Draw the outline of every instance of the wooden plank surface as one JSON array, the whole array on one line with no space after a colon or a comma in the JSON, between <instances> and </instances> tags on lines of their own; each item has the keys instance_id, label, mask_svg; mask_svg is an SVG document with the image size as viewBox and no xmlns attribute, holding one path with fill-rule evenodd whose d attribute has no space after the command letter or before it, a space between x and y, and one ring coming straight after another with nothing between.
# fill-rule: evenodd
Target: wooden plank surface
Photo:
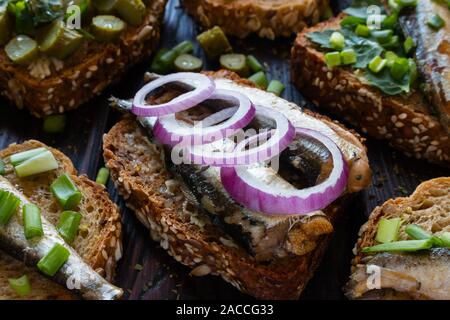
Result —
<instances>
[{"instance_id":1,"label":"wooden plank surface","mask_svg":"<svg viewBox=\"0 0 450 320\"><path fill-rule=\"evenodd\" d=\"M395 152L384 143L370 140L366 143L369 149L369 156L374 173L372 187L359 195L347 216L339 225L333 241L319 269L303 294L301 299L343 299L341 288L348 277L353 247L359 227L374 207L389 198L410 194L420 182L438 176L449 175L449 171L426 163L407 158ZM249 298L217 277L211 276L197 278L189 276L189 269L177 263L149 237L148 232L136 219L131 211L125 208L124 203L113 187L112 183L107 183L112 200L119 204L123 217L124 230L123 234L124 256L118 267L116 283L125 290L127 299L226 299ZM130 97L142 83L141 79L149 64L149 60L134 68L117 84L108 89L105 93L81 108L68 114L68 124L64 134L52 135L42 132L42 120L33 118L28 112L11 107L6 101L0 100L0 148L14 142L21 142L28 139L36 139L60 149L70 157L80 172L94 178L99 167L103 164L102 153L102 136L121 116L115 112L109 110L106 99L112 94L125 98ZM287 85L283 97L307 108L315 109L290 83L289 62L290 39L273 42L266 40L252 38L246 41L232 40L236 52L252 53L267 64L269 77L279 79ZM161 46L170 47L179 42L188 39L194 40L199 30L191 18L184 13L177 0L170 0L166 12ZM335 12L346 5L346 0L334 4ZM206 60L198 45L194 53ZM208 65L207 68L216 69L218 65ZM142 270L136 270L136 265L142 265Z\"/></svg>"}]
</instances>

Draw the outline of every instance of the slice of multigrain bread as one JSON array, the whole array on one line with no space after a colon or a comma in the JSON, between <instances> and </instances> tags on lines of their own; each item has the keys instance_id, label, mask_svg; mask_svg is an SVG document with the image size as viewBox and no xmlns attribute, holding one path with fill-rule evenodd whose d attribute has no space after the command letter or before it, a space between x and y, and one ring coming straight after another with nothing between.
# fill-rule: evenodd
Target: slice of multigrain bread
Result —
<instances>
[{"instance_id":1,"label":"slice of multigrain bread","mask_svg":"<svg viewBox=\"0 0 450 320\"><path fill-rule=\"evenodd\" d=\"M329 7L327 0L230 0L181 0L187 11L205 28L210 28L217 25L221 27L226 34L232 35L240 38L244 38L252 34L256 34L260 37L272 40L281 36L287 37L300 31L307 26L315 24Z\"/></svg>"},{"instance_id":2,"label":"slice of multigrain bread","mask_svg":"<svg viewBox=\"0 0 450 320\"><path fill-rule=\"evenodd\" d=\"M361 130L364 133L377 139L385 139L395 148L409 156L448 166L450 165L450 139L446 131L435 116L430 113L428 104L419 92L414 91L409 94L393 96L384 95L380 90L363 83L356 77L350 69L343 67L330 69L326 66L324 55L305 35L309 32L340 28L342 15L326 22L321 23L298 34L292 49L291 70L292 80L299 90L321 108L325 109L339 116Z\"/></svg>"},{"instance_id":3,"label":"slice of multigrain bread","mask_svg":"<svg viewBox=\"0 0 450 320\"><path fill-rule=\"evenodd\" d=\"M200 212L198 205L179 188L168 190L176 178L167 170L162 147L149 139L146 132L137 123L134 118L126 117L112 128L104 137L104 155L106 166L111 170L111 177L121 195L125 198L127 206L133 210L138 218L150 231L153 240L158 241L162 247L179 262L192 268L191 275L200 276L210 274L219 275L240 290L261 299L297 299L305 287L321 260L332 234L324 234L315 230L306 228L306 223L301 225L304 229L302 245L314 248L299 256L289 256L268 261L259 262L219 228L215 226L210 216ZM340 198L323 210L332 225L345 211L345 206L352 196L350 194ZM359 144L363 141L339 124L317 114L308 113L324 122L339 134L350 134ZM241 79L234 73L220 71L207 74L214 77L231 79L244 86L253 86L248 81Z\"/></svg>"},{"instance_id":4,"label":"slice of multigrain bread","mask_svg":"<svg viewBox=\"0 0 450 320\"><path fill-rule=\"evenodd\" d=\"M69 158L59 151L34 140L30 140L20 144L13 144L0 152L0 158L6 162L6 172L5 177L17 188L34 203L40 207L43 214L50 223L57 224L62 210L50 191L50 185L54 179L63 173L68 173L83 195L82 200L76 210L83 215L78 235L72 245L79 255L95 270L109 281L113 281L116 263L122 256L120 215L117 206L109 199L109 195L104 187L92 181L84 175L78 176L77 172ZM27 274L31 281L33 290L31 295L24 298L31 299L58 299L77 298L72 293L24 265L23 263L12 258L0 250L0 299L13 299L18 298L9 286L8 279ZM54 154L59 164L59 168L53 171L22 179L17 178L8 161L8 157L12 154L39 147L46 147Z\"/></svg>"},{"instance_id":5,"label":"slice of multigrain bread","mask_svg":"<svg viewBox=\"0 0 450 320\"><path fill-rule=\"evenodd\" d=\"M371 261L368 255L361 253L360 248L372 246L376 244L375 238L377 233L378 225L381 218L391 219L394 218L402 218L402 224L399 231L398 240L405 240L409 239L405 231L406 226L413 224L417 225L431 233L438 235L441 233L450 231L450 177L442 177L426 181L420 184L411 196L387 200L383 205L376 207L365 224L361 227L358 240L355 247L355 257L352 262L352 275L346 289L347 295L351 298L369 298L398 299L413 298L406 292L393 292L387 287L377 291L360 292L367 290L363 282L361 285L357 272L363 267ZM414 274L414 265L411 265L406 276L420 278L420 275ZM448 274L443 276L448 278ZM422 254L420 258L424 258Z\"/></svg>"},{"instance_id":6,"label":"slice of multigrain bread","mask_svg":"<svg viewBox=\"0 0 450 320\"><path fill-rule=\"evenodd\" d=\"M160 26L162 21L166 0L149 0L144 20L139 27L132 27L128 26L118 42L112 43L102 43L91 41L85 41L82 47L74 54L63 62L45 58L39 59L26 68L12 63L6 55L4 48L0 46L0 94L6 97L19 107L27 107L36 116L40 117L56 113L61 113L78 107L96 95L100 94L105 87L119 79L129 67L151 54L158 44L160 35Z\"/></svg>"}]
</instances>

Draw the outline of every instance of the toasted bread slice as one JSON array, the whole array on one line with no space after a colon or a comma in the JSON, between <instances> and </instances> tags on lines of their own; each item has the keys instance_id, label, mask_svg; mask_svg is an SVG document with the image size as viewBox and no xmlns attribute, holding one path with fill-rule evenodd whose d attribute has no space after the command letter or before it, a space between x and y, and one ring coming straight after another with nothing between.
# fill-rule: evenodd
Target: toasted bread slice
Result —
<instances>
[{"instance_id":1,"label":"toasted bread slice","mask_svg":"<svg viewBox=\"0 0 450 320\"><path fill-rule=\"evenodd\" d=\"M328 0L259 0L255 1L251 0L181 0L187 11L205 28L210 28L216 25L220 26L226 34L244 38L252 34L256 34L260 37L272 40L279 36L288 37L295 33L300 31L307 26L317 23L322 15L329 7Z\"/></svg>"},{"instance_id":2,"label":"toasted bread slice","mask_svg":"<svg viewBox=\"0 0 450 320\"><path fill-rule=\"evenodd\" d=\"M450 289L450 280L448 271L450 267L450 249L436 249L419 253L400 255L379 254L372 256L361 253L360 248L376 245L375 239L380 219L402 218L402 224L399 231L398 240L405 240L409 239L405 231L406 225L415 224L435 235L450 231L450 177L443 177L426 181L419 185L410 197L404 197L388 200L383 205L376 207L365 224L360 228L360 236L354 249L356 255L352 263L352 276L346 288L346 293L349 298L386 299L423 299L440 297L438 290L446 291L448 300ZM367 277L365 267L371 264L375 264L382 268L381 277L385 271L385 278L381 278L381 288L372 290L366 286ZM443 264L446 271L437 271L433 268L439 268L439 259L446 259ZM434 272L433 276L427 277L425 272L419 267L423 267ZM426 292L427 288L435 286L432 281L436 282L437 288L433 288L433 293Z\"/></svg>"},{"instance_id":3,"label":"toasted bread slice","mask_svg":"<svg viewBox=\"0 0 450 320\"><path fill-rule=\"evenodd\" d=\"M192 268L191 275L200 276L210 274L219 275L240 290L261 299L297 299L318 266L332 234L317 232L320 226L309 226L302 235L301 247L311 246L313 250L306 250L303 254L286 256L268 261L259 262L240 245L230 239L229 235L214 225L211 217L202 213L197 204L191 201L180 188L172 192L167 192L167 184L176 179L167 168L160 146L149 139L146 133L133 118L127 117L115 125L104 137L104 155L106 166L110 169L112 178L121 195L125 198L127 206L134 210L138 218L151 232L152 239L159 242L162 247L179 262ZM351 195L347 194L322 211L332 224L343 214L345 206ZM240 85L251 86L248 81L239 79L236 74L221 71L207 74L213 77L232 79ZM342 131L352 136L360 144L359 138L325 117L309 113L337 132ZM307 223L300 223L304 227Z\"/></svg>"},{"instance_id":4,"label":"toasted bread slice","mask_svg":"<svg viewBox=\"0 0 450 320\"><path fill-rule=\"evenodd\" d=\"M116 263L122 256L120 215L116 205L110 200L107 192L104 187L90 180L85 175L79 176L70 159L59 151L34 140L30 140L20 144L14 144L0 152L0 158L5 159L12 154L39 147L45 147L52 151L59 163L59 169L28 178L18 179L6 160L7 168L6 178L34 203L40 207L43 214L50 223L57 224L62 210L50 191L50 185L61 173L68 173L71 177L83 195L82 200L77 209L83 216L80 226L79 234L72 245L79 255L95 270L109 281L113 281ZM40 299L47 298L56 299L77 298L72 293L24 265L23 263L12 258L0 250L0 299L11 299L18 298L9 286L7 279L27 274L32 282L33 292L27 299Z\"/></svg>"},{"instance_id":5,"label":"toasted bread slice","mask_svg":"<svg viewBox=\"0 0 450 320\"><path fill-rule=\"evenodd\" d=\"M343 67L329 69L326 65L323 52L317 50L315 45L305 36L309 32L340 28L342 15L326 22L321 23L298 34L292 49L291 70L292 80L299 90L319 106L339 116L361 130L364 133L377 139L385 139L395 148L409 156L448 166L450 165L450 138L438 119L429 111L429 107L423 96L418 92L412 92L406 95L390 96L384 94L378 89L361 82L350 69Z\"/></svg>"},{"instance_id":6,"label":"toasted bread slice","mask_svg":"<svg viewBox=\"0 0 450 320\"><path fill-rule=\"evenodd\" d=\"M128 27L117 43L100 43L92 41L86 41L76 53L63 62L45 58L39 59L28 67L18 66L10 61L2 47L0 47L0 94L6 97L19 107L27 107L36 116L40 117L75 109L96 95L100 94L104 88L113 82L118 80L123 73L131 66L151 54L159 43L161 21L163 17L166 0L151 0L147 6L144 22L138 27ZM49 76L45 70L52 72Z\"/></svg>"}]
</instances>

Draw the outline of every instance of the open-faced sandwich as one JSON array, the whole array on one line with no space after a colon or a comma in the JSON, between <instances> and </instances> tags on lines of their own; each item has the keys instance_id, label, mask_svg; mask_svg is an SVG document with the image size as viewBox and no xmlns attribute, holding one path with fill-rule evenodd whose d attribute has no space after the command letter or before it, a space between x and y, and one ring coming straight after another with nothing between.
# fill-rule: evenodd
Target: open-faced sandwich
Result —
<instances>
[{"instance_id":1,"label":"open-faced sandwich","mask_svg":"<svg viewBox=\"0 0 450 320\"><path fill-rule=\"evenodd\" d=\"M352 299L427 299L450 300L450 177L442 177L423 182L410 197L399 198L389 200L373 211L367 223L361 227L360 236L355 249L356 256L353 261L352 274L345 290L346 295Z\"/></svg>"},{"instance_id":2,"label":"open-faced sandwich","mask_svg":"<svg viewBox=\"0 0 450 320\"><path fill-rule=\"evenodd\" d=\"M205 28L210 28L214 26L220 26L224 31L227 34L242 38L255 34L260 37L272 40L281 36L288 37L300 31L307 26L315 24L323 17L332 15L328 0L215 0L181 0L187 11Z\"/></svg>"},{"instance_id":3,"label":"open-faced sandwich","mask_svg":"<svg viewBox=\"0 0 450 320\"><path fill-rule=\"evenodd\" d=\"M113 99L113 104L138 116L128 116L114 126L104 138L104 158L116 186L138 218L151 232L151 236L179 262L192 268L192 275L201 276L210 274L219 275L240 290L258 298L271 299L297 299L317 267L331 237L334 223L345 211L345 204L352 198L352 194L365 188L370 182L371 173L365 149L359 136L327 118L302 109L296 105L256 87L253 83L227 70L203 74L191 73L177 73L162 77L157 76L137 93L133 102Z\"/></svg>"},{"instance_id":4,"label":"open-faced sandwich","mask_svg":"<svg viewBox=\"0 0 450 320\"><path fill-rule=\"evenodd\" d=\"M31 140L19 145L13 144L0 153L0 299L108 299L118 299L122 294L122 290L110 284L114 277L116 263L122 256L120 217L117 206L111 201L105 188L83 176L78 176L71 162L64 154L37 141Z\"/></svg>"},{"instance_id":5,"label":"open-faced sandwich","mask_svg":"<svg viewBox=\"0 0 450 320\"><path fill-rule=\"evenodd\" d=\"M129 67L143 58L149 56L159 41L160 26L166 0L5 0L0 0L0 93L12 101L19 107L27 107L35 116L44 116L56 113L61 113L76 108L89 99L98 94L110 83L117 80Z\"/></svg>"},{"instance_id":6,"label":"open-faced sandwich","mask_svg":"<svg viewBox=\"0 0 450 320\"><path fill-rule=\"evenodd\" d=\"M298 36L292 49L292 80L301 91L318 105L340 116L367 134L378 139L387 139L392 146L417 159L425 159L448 166L450 162L449 120L450 116L450 10L445 1L418 0L414 1L394 0L384 7L384 1L357 1L340 16L301 32Z\"/></svg>"}]
</instances>

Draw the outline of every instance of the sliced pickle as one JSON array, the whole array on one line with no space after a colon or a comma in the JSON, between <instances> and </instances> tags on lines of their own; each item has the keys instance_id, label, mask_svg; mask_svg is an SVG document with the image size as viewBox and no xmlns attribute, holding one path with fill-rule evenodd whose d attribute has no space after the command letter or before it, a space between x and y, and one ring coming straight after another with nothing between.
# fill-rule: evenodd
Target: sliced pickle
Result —
<instances>
[{"instance_id":1,"label":"sliced pickle","mask_svg":"<svg viewBox=\"0 0 450 320\"><path fill-rule=\"evenodd\" d=\"M120 17L126 22L132 26L137 27L142 23L145 11L145 6L142 0L117 0L116 2L115 9Z\"/></svg>"},{"instance_id":2,"label":"sliced pickle","mask_svg":"<svg viewBox=\"0 0 450 320\"><path fill-rule=\"evenodd\" d=\"M8 43L5 47L5 51L9 58L15 63L24 65L29 63L36 58L39 52L37 42L31 38L25 35L18 35L8 42Z\"/></svg>"},{"instance_id":3,"label":"sliced pickle","mask_svg":"<svg viewBox=\"0 0 450 320\"><path fill-rule=\"evenodd\" d=\"M126 25L121 19L114 16L108 15L101 15L93 18L92 23L92 30L91 28L92 33L98 41L107 42L113 41L115 39L119 36L121 32L125 29Z\"/></svg>"},{"instance_id":4,"label":"sliced pickle","mask_svg":"<svg viewBox=\"0 0 450 320\"><path fill-rule=\"evenodd\" d=\"M79 33L74 30L66 28L62 21L55 21L50 27L44 34L39 41L39 47L41 51L51 56L55 57L59 59L64 59L73 53L81 44L83 40L83 36Z\"/></svg>"},{"instance_id":5,"label":"sliced pickle","mask_svg":"<svg viewBox=\"0 0 450 320\"><path fill-rule=\"evenodd\" d=\"M103 15L106 14L112 14L114 11L116 3L116 0L98 0L94 1L94 6L98 13Z\"/></svg>"},{"instance_id":6,"label":"sliced pickle","mask_svg":"<svg viewBox=\"0 0 450 320\"><path fill-rule=\"evenodd\" d=\"M2 10L1 5L0 7L0 45L2 45L6 43L10 38L11 32L11 20L6 10Z\"/></svg>"}]
</instances>

